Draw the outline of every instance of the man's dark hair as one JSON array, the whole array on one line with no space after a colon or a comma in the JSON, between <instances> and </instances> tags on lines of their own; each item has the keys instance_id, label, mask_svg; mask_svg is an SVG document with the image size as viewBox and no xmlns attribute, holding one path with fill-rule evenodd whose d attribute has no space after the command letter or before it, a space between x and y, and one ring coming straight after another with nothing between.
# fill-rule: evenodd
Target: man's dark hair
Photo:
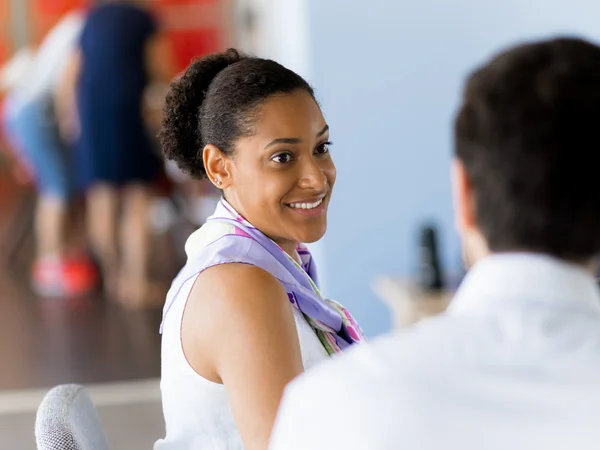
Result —
<instances>
[{"instance_id":1,"label":"man's dark hair","mask_svg":"<svg viewBox=\"0 0 600 450\"><path fill-rule=\"evenodd\" d=\"M595 152L600 152L600 47L578 38L559 38L517 46L496 56L488 63L471 74L466 83L462 105L455 120L455 154L464 166L474 191L477 222L492 252L535 251L574 261L583 261L600 253L600 161Z\"/></svg>"}]
</instances>

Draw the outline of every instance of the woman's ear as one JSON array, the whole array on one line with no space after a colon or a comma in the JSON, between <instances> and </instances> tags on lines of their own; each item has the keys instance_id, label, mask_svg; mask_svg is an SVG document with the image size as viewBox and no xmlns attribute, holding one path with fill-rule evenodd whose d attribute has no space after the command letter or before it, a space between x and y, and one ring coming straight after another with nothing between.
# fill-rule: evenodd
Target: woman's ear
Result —
<instances>
[{"instance_id":1,"label":"woman's ear","mask_svg":"<svg viewBox=\"0 0 600 450\"><path fill-rule=\"evenodd\" d=\"M230 186L232 180L228 158L219 148L212 144L207 144L203 150L203 161L206 173L210 181L218 188L222 190Z\"/></svg>"}]
</instances>

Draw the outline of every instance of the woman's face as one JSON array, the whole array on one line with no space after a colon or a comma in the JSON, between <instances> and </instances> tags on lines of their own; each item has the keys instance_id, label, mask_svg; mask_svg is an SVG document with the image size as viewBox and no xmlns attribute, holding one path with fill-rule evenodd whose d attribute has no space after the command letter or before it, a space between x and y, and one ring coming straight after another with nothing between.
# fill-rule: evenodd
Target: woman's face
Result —
<instances>
[{"instance_id":1,"label":"woman's face","mask_svg":"<svg viewBox=\"0 0 600 450\"><path fill-rule=\"evenodd\" d=\"M266 101L260 108L254 136L238 139L234 156L225 162L228 167L229 179L224 191L225 197L239 213L265 234L289 252L294 250L298 242L310 243L319 240L324 235L327 225L327 211L336 177L336 170L329 152L329 129L319 107L311 96L302 90L293 93L274 96Z\"/></svg>"}]
</instances>

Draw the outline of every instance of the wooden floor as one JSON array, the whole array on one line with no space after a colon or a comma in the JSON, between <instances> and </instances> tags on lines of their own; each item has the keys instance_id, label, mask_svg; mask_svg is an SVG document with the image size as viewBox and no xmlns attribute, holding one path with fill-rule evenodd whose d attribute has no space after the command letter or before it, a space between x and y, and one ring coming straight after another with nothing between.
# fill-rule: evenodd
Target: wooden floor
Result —
<instances>
[{"instance_id":1,"label":"wooden floor","mask_svg":"<svg viewBox=\"0 0 600 450\"><path fill-rule=\"evenodd\" d=\"M0 268L0 390L35 388L43 388L67 382L91 383L159 377L160 371L160 336L158 330L161 314L160 310L132 312L106 301L98 295L75 302L39 299L30 290L28 284L31 243L31 238L21 253L19 260ZM8 224L14 217L19 196L4 174L0 174L0 239L12 239L5 232ZM171 239L164 237L157 239L156 260L160 259L159 274L167 282L177 271L177 260Z\"/></svg>"}]
</instances>

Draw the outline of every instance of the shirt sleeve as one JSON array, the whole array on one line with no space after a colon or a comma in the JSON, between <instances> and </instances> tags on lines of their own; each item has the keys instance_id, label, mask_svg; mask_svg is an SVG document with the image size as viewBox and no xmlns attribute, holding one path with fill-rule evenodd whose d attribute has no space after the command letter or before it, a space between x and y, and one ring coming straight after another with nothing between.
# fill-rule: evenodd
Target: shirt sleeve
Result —
<instances>
[{"instance_id":1,"label":"shirt sleeve","mask_svg":"<svg viewBox=\"0 0 600 450\"><path fill-rule=\"evenodd\" d=\"M289 385L284 394L272 434L269 450L281 450L332 449L339 448L340 441L339 436L340 428L339 417L335 417L334 411L338 411L339 405L334 408L328 407L327 404L331 399L327 392L322 392L322 386L315 379L302 377ZM339 439L334 439L337 435Z\"/></svg>"},{"instance_id":2,"label":"shirt sleeve","mask_svg":"<svg viewBox=\"0 0 600 450\"><path fill-rule=\"evenodd\" d=\"M355 449L386 450L399 448L397 436L405 435L407 419L412 416L412 395L407 395L406 382L400 381L400 374L391 376L387 359L381 356L386 348L392 348L394 354L404 355L400 347L392 336L386 340L357 345L309 370L291 382L285 390L271 436L269 450L312 450ZM420 448L417 444L402 448Z\"/></svg>"}]
</instances>

